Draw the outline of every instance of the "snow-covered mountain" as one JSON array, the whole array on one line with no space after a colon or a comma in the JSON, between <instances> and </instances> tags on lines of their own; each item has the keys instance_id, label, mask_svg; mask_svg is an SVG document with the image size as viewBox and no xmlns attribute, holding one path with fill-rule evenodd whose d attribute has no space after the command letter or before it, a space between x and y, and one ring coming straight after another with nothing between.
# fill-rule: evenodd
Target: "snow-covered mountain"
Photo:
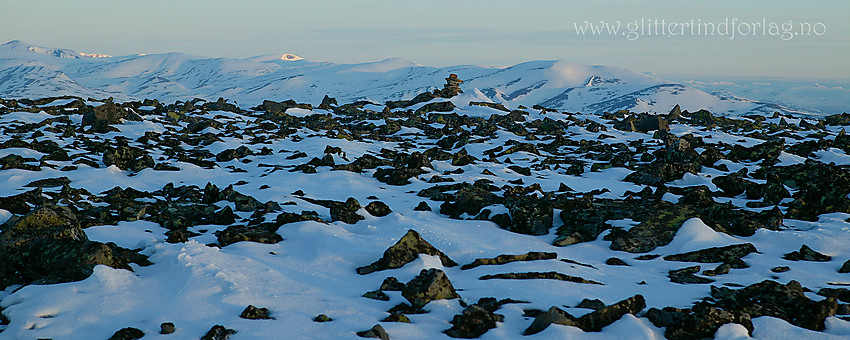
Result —
<instances>
[{"instance_id":1,"label":"snow-covered mountain","mask_svg":"<svg viewBox=\"0 0 850 340\"><path fill-rule=\"evenodd\" d=\"M640 112L667 112L678 103L684 109L693 111L703 109L725 114L741 114L751 112L770 113L777 111L788 113L804 113L784 106L734 97L713 95L688 86L659 79L622 68L584 65L563 61L531 61L507 67L489 67L465 65L436 68L397 58L362 64L342 64L307 60L291 54L273 54L244 59L212 58L179 53L122 56L112 57L98 54L80 53L73 50L41 47L19 41L12 41L0 46L0 97L6 98L54 96L58 94L97 98L113 97L119 100L153 98L169 101L199 98L214 100L220 97L234 99L240 106L255 105L266 99L279 100L294 99L305 102L318 103L325 94L343 101L368 100L379 103L389 100L409 99L421 92L434 89L449 74L454 73L464 80L464 95L456 98L457 104L466 104L470 101L491 101L511 107L541 105L546 107L574 112L601 112L625 109Z\"/></svg>"}]
</instances>

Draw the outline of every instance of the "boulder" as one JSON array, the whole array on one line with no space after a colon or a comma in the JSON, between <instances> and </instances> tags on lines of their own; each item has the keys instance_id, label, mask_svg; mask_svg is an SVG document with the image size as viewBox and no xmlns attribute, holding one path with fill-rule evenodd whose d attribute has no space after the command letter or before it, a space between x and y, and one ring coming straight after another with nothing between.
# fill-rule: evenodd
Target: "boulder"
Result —
<instances>
[{"instance_id":1,"label":"boulder","mask_svg":"<svg viewBox=\"0 0 850 340\"><path fill-rule=\"evenodd\" d=\"M419 254L439 256L443 266L450 267L458 265L446 255L426 241L414 230L408 230L408 232L397 242L386 250L381 258L375 262L367 266L357 268L357 273L363 275L382 270L399 268L408 263L413 261L418 258Z\"/></svg>"}]
</instances>

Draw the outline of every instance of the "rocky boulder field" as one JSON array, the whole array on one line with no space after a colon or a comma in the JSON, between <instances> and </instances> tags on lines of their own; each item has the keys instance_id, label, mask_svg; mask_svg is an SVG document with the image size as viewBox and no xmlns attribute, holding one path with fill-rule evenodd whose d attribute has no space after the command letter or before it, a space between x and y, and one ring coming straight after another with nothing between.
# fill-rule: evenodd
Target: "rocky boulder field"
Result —
<instances>
[{"instance_id":1,"label":"rocky boulder field","mask_svg":"<svg viewBox=\"0 0 850 340\"><path fill-rule=\"evenodd\" d=\"M608 338L652 339L831 338L850 336L850 251L850 114L810 117L684 111L677 106L662 114L621 111L591 114L558 111L541 106L509 108L489 101L455 105L464 82L452 73L441 88L402 101L341 103L327 96L319 103L268 100L255 107L241 107L226 99L162 103L156 100L122 102L69 97L0 101L0 339L338 339L363 337L389 339L479 338L483 339Z\"/></svg>"}]
</instances>

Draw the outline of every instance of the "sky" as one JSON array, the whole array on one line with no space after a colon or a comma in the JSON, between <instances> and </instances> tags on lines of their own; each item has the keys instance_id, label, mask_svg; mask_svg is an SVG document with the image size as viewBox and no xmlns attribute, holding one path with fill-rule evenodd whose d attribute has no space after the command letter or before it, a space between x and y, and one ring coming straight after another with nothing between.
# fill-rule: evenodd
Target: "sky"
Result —
<instances>
[{"instance_id":1,"label":"sky","mask_svg":"<svg viewBox=\"0 0 850 340\"><path fill-rule=\"evenodd\" d=\"M263 54L290 53L312 60L348 63L366 62L398 57L429 66L468 65L507 66L530 60L566 60L586 64L616 66L658 75L715 75L825 79L850 79L850 19L850 0L824 0L815 2L750 0L695 2L658 0L650 1L581 1L550 0L530 1L466 0L359 0L261 1L183 0L4 0L0 14L0 43L17 39L45 47L69 48L80 52L118 55L178 52L214 57L245 58ZM591 34L586 22L603 29L605 34ZM714 26L714 34L699 31Z\"/></svg>"}]
</instances>

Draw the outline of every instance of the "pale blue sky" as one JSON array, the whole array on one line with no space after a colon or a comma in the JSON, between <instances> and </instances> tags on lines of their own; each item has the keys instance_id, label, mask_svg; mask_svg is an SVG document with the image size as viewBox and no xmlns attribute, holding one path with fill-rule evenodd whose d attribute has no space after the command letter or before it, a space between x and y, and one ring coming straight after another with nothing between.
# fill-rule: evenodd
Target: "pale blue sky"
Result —
<instances>
[{"instance_id":1,"label":"pale blue sky","mask_svg":"<svg viewBox=\"0 0 850 340\"><path fill-rule=\"evenodd\" d=\"M69 48L84 52L119 55L176 51L206 56L243 58L262 54L293 53L309 59L336 62L362 62L394 57L409 59L425 65L442 66L455 64L508 65L530 60L555 59L623 67L656 74L733 75L821 78L850 78L850 21L850 1L828 0L807 4L797 1L717 1L700 3L680 1L594 1L572 2L561 0L528 1L442 0L415 1L411 0L315 0L311 1L129 0L4 0L0 14L0 43L17 39L43 46ZM692 19L719 24L727 18L745 22L775 22L781 24L791 20L796 32L800 23L822 24L827 29L824 35L797 36L786 41L774 36L686 36L666 37L642 36L632 42L621 35L627 24L643 19L670 22L688 22ZM601 20L621 21L621 33L616 36L579 36L573 26L586 20L597 23Z\"/></svg>"}]
</instances>

